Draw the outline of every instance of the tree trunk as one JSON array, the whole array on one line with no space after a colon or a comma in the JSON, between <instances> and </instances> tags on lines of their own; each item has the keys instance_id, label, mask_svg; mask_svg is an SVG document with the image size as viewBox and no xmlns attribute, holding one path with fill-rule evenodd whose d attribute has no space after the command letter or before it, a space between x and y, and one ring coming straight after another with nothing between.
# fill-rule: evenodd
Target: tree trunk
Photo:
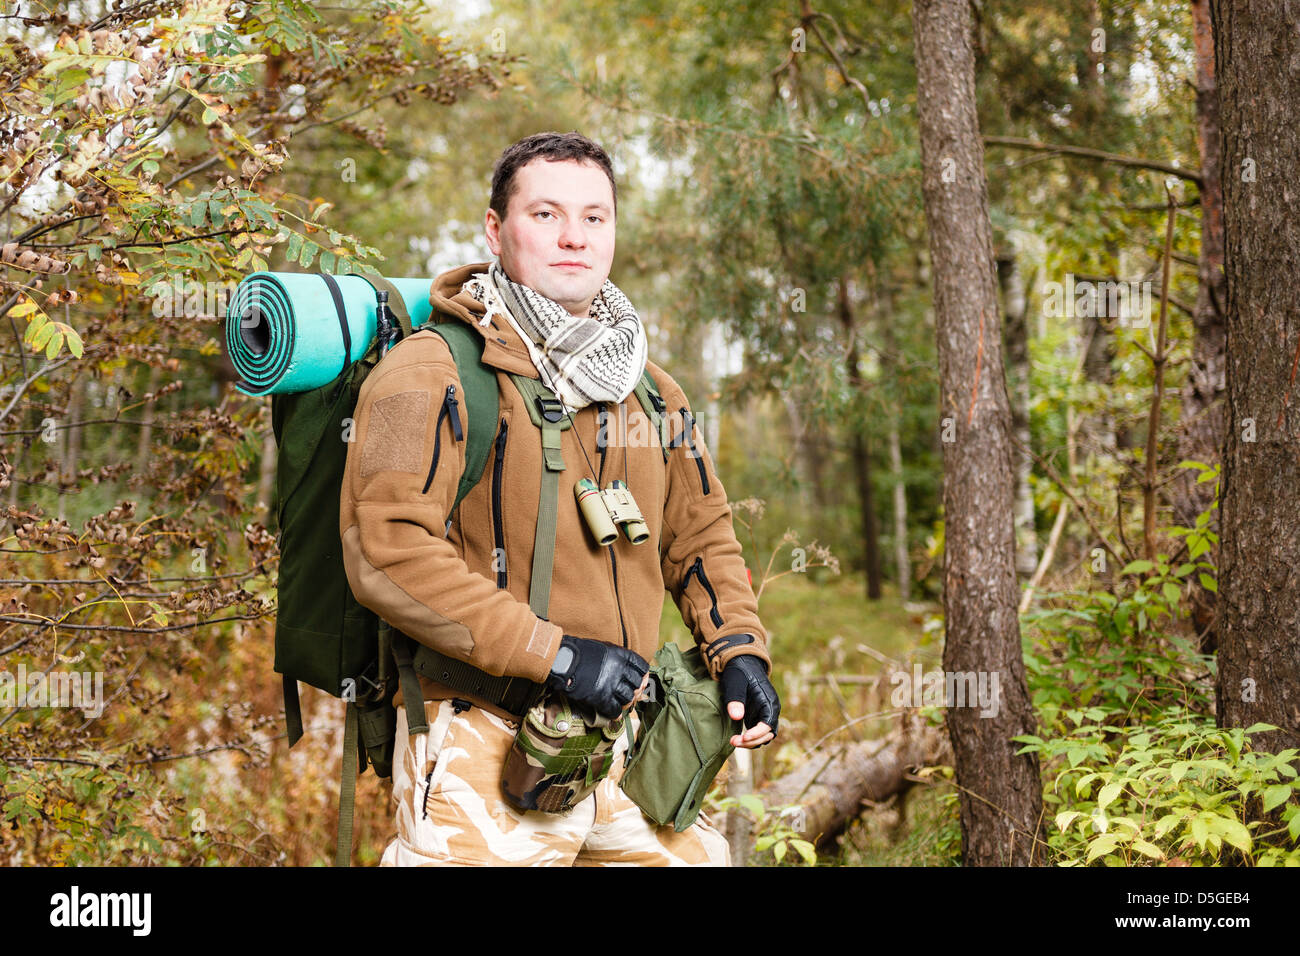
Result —
<instances>
[{"instance_id":1,"label":"tree trunk","mask_svg":"<svg viewBox=\"0 0 1300 956\"><path fill-rule=\"evenodd\" d=\"M64 488L77 488L76 474L79 466L83 442L83 426L75 424L83 419L88 377L83 375L77 375L69 385L69 398L64 417L65 430L59 482L58 516L60 520L66 519L66 508L67 498Z\"/></svg>"},{"instance_id":2,"label":"tree trunk","mask_svg":"<svg viewBox=\"0 0 1300 956\"><path fill-rule=\"evenodd\" d=\"M859 496L868 600L879 600L882 596L882 577L879 550L879 535L872 494L870 454L863 426L855 426L853 430L852 449L854 471ZM848 346L846 357L846 370L850 386L860 402L865 391L865 384L859 369L860 357L856 342L856 322L847 287L847 280L842 275L838 282L838 307Z\"/></svg>"},{"instance_id":3,"label":"tree trunk","mask_svg":"<svg viewBox=\"0 0 1300 956\"><path fill-rule=\"evenodd\" d=\"M1245 727L1262 720L1281 729L1254 737L1256 745L1273 752L1300 745L1300 482L1300 396L1293 394L1300 343L1300 226L1294 211L1300 175L1300 131L1294 115L1300 94L1300 36L1296 31L1293 5L1213 1L1211 6L1222 121L1222 179L1224 206L1227 347L1226 382L1228 424L1223 454L1219 640L1217 700L1220 726Z\"/></svg>"},{"instance_id":4,"label":"tree trunk","mask_svg":"<svg viewBox=\"0 0 1300 956\"><path fill-rule=\"evenodd\" d=\"M893 488L893 510L894 563L897 576L900 602L907 603L911 597L911 575L907 518L907 499L901 449L901 432L904 422L904 388L899 380L901 363L893 322L888 319L893 312L892 296L888 299L889 312L881 326L887 357L887 371L894 394L894 408L888 435L891 477Z\"/></svg>"},{"instance_id":5,"label":"tree trunk","mask_svg":"<svg viewBox=\"0 0 1300 956\"><path fill-rule=\"evenodd\" d=\"M949 439L944 442L945 552L944 556L945 670L998 678L1001 704L989 718L973 706L949 706L946 713L960 795L963 854L966 865L1027 865L1041 861L1040 826L1042 799L1038 760L1031 755L1016 756L1012 736L1034 732L1035 721L1026 685L1018 619L1013 516L1014 494L1010 412L1005 383L983 149L976 110L970 4L964 0L915 0L913 11L924 200L933 276L943 425Z\"/></svg>"},{"instance_id":6,"label":"tree trunk","mask_svg":"<svg viewBox=\"0 0 1300 956\"><path fill-rule=\"evenodd\" d=\"M145 423L140 428L137 444L134 473L137 477L143 479L148 473L147 469L152 452L153 423L156 416L156 401L149 401L142 409L142 419ZM155 366L151 366L147 377L146 394L156 394L161 384L161 370Z\"/></svg>"},{"instance_id":7,"label":"tree trunk","mask_svg":"<svg viewBox=\"0 0 1300 956\"><path fill-rule=\"evenodd\" d=\"M1016 567L1018 574L1028 576L1033 574L1038 564L1035 513L1030 481L1032 466L1029 421L1030 383L1030 366L1028 350L1027 298L1015 255L1013 251L997 261L999 282L1001 286L1004 315L1004 335L1007 353L1007 367L1011 384L1011 403L1012 425L1018 444L1014 452L1016 471L1015 524L1016 544Z\"/></svg>"},{"instance_id":8,"label":"tree trunk","mask_svg":"<svg viewBox=\"0 0 1300 956\"><path fill-rule=\"evenodd\" d=\"M765 784L759 792L767 807L796 807L784 817L800 837L816 844L828 842L861 812L863 801L880 802L911 787L906 774L914 767L941 762L946 756L946 742L942 731L930 726L912 710L898 728L885 738L845 744L817 754L787 775Z\"/></svg>"},{"instance_id":9,"label":"tree trunk","mask_svg":"<svg viewBox=\"0 0 1300 956\"><path fill-rule=\"evenodd\" d=\"M1197 137L1202 177L1200 189L1201 239L1198 267L1198 291L1193 316L1194 333L1191 364L1182 395L1181 423L1178 440L1178 461L1193 460L1216 465L1226 436L1222 399L1225 387L1225 357L1223 197L1220 164L1219 104L1215 76L1215 54L1208 0L1191 0L1196 66L1196 101ZM1183 469L1170 488L1175 524L1194 528L1198 514L1210 508L1214 491L1213 483L1196 484L1196 473ZM1215 622L1216 596L1194 580L1190 590L1191 621L1197 633L1202 634L1201 649L1209 653L1218 645ZM1218 514L1212 514L1210 527L1219 532ZM1209 554L1217 558L1217 547Z\"/></svg>"},{"instance_id":10,"label":"tree trunk","mask_svg":"<svg viewBox=\"0 0 1300 956\"><path fill-rule=\"evenodd\" d=\"M911 600L911 576L908 541L906 490L902 463L899 424L897 418L890 424L889 437L890 464L893 482L893 505L895 561L900 601L905 603Z\"/></svg>"}]
</instances>

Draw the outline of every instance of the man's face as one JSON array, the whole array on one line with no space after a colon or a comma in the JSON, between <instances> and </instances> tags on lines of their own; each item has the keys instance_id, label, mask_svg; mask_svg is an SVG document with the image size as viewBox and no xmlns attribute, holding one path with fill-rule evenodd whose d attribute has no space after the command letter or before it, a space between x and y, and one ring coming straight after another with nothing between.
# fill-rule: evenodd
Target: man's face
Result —
<instances>
[{"instance_id":1,"label":"man's face","mask_svg":"<svg viewBox=\"0 0 1300 956\"><path fill-rule=\"evenodd\" d=\"M491 209L487 210L485 227L488 246L510 278L561 304L572 314L585 317L596 294L608 277L615 249L615 219L613 193L609 179L598 165L578 160L549 161L539 156L517 170L504 221Z\"/></svg>"}]
</instances>

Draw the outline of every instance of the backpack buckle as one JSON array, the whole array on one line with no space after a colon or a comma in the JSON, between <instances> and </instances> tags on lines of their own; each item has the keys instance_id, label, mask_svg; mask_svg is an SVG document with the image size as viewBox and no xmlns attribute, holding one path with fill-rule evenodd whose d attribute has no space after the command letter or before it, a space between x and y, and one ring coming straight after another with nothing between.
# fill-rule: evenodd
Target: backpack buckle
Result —
<instances>
[{"instance_id":1,"label":"backpack buckle","mask_svg":"<svg viewBox=\"0 0 1300 956\"><path fill-rule=\"evenodd\" d=\"M552 423L558 423L564 416L563 404L558 398L541 396L535 396L535 403L542 418L546 421Z\"/></svg>"}]
</instances>

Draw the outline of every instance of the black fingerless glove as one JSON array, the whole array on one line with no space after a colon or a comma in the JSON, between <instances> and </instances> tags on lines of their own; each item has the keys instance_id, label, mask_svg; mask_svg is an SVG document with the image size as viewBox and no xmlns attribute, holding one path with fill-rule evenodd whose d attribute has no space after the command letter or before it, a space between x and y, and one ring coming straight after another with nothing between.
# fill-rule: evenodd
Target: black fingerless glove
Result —
<instances>
[{"instance_id":1,"label":"black fingerless glove","mask_svg":"<svg viewBox=\"0 0 1300 956\"><path fill-rule=\"evenodd\" d=\"M562 692L576 702L589 706L602 716L614 718L630 703L649 669L647 662L637 654L627 649L599 641L563 635L560 648L546 683L549 687Z\"/></svg>"},{"instance_id":2,"label":"black fingerless glove","mask_svg":"<svg viewBox=\"0 0 1300 956\"><path fill-rule=\"evenodd\" d=\"M779 696L768 678L766 667L762 659L752 655L741 655L730 659L724 669L720 679L724 702L741 701L745 706L744 724L747 729L759 723L766 723L774 735L777 731L780 708Z\"/></svg>"}]
</instances>

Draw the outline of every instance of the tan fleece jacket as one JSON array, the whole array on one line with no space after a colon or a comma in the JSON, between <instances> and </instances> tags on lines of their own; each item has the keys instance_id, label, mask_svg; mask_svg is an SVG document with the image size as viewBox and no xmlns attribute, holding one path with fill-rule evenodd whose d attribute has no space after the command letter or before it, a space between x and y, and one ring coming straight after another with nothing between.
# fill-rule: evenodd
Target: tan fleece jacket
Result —
<instances>
[{"instance_id":1,"label":"tan fleece jacket","mask_svg":"<svg viewBox=\"0 0 1300 956\"><path fill-rule=\"evenodd\" d=\"M484 336L483 363L497 370L501 411L483 477L447 521L464 465L469 416L463 402L447 403L448 388L464 395L449 348L435 332L418 332L394 347L369 375L360 391L341 495L340 524L348 579L359 601L415 640L494 675L522 676L541 683L549 672L563 633L625 646L650 661L658 649L663 590L669 590L716 678L731 657L752 653L771 665L724 489L679 385L654 363L647 364L671 415L671 456L665 464L658 436L634 395L618 407L591 405L574 414L574 426L562 432L563 455L549 621L536 617L527 603L542 464L541 436L508 373L538 378L524 345L510 325L498 319L481 329L482 306L459 290L470 274L488 269L481 262L452 270L436 278L430 298L436 312L469 324ZM584 476L605 488L613 478L625 478L651 532L648 540L635 546L622 534L608 548L596 544L575 503L573 487ZM453 697L452 690L421 677L426 700ZM598 436L600 409L609 411L604 435ZM737 643L733 635L754 634L755 642Z\"/></svg>"}]
</instances>

